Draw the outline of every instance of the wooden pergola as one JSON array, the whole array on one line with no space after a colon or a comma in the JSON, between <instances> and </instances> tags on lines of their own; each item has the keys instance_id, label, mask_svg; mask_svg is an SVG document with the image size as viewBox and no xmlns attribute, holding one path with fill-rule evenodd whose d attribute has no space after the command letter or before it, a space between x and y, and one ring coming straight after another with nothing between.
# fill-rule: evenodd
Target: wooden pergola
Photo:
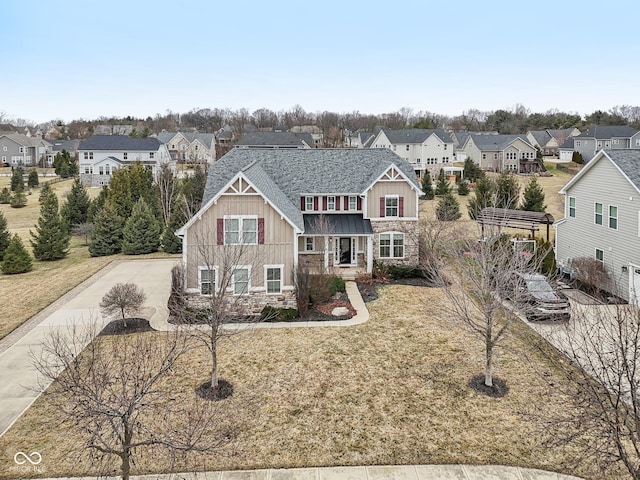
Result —
<instances>
[{"instance_id":1,"label":"wooden pergola","mask_svg":"<svg viewBox=\"0 0 640 480\"><path fill-rule=\"evenodd\" d=\"M504 228L511 228L531 231L531 236L535 236L535 232L540 231L540 225L546 225L546 241L549 242L550 231L550 227L555 221L554 217L549 213L487 207L481 210L480 214L478 215L477 220L481 227L482 235L484 237L484 226L497 226L499 229Z\"/></svg>"}]
</instances>

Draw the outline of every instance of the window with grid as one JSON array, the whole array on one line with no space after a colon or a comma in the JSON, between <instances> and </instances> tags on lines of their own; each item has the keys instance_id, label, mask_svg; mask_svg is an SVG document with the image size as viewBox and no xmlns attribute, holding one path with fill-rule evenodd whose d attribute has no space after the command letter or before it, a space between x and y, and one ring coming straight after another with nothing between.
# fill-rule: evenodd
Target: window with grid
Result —
<instances>
[{"instance_id":1,"label":"window with grid","mask_svg":"<svg viewBox=\"0 0 640 480\"><path fill-rule=\"evenodd\" d=\"M305 242L305 251L314 251L314 238L312 237L306 237Z\"/></svg>"},{"instance_id":2,"label":"window with grid","mask_svg":"<svg viewBox=\"0 0 640 480\"><path fill-rule=\"evenodd\" d=\"M306 196L308 197L305 197L305 210L308 211L313 211L314 209L314 197L310 196Z\"/></svg>"},{"instance_id":3,"label":"window with grid","mask_svg":"<svg viewBox=\"0 0 640 480\"><path fill-rule=\"evenodd\" d=\"M275 267L265 267L265 282L266 286L267 294L278 294L282 292L282 266L277 266Z\"/></svg>"},{"instance_id":4,"label":"window with grid","mask_svg":"<svg viewBox=\"0 0 640 480\"><path fill-rule=\"evenodd\" d=\"M348 209L351 210L357 210L357 197L355 196L349 196L349 204Z\"/></svg>"},{"instance_id":5,"label":"window with grid","mask_svg":"<svg viewBox=\"0 0 640 480\"><path fill-rule=\"evenodd\" d=\"M211 295L215 290L215 278L216 280L215 270L205 267L199 267L199 281L200 293L203 295Z\"/></svg>"},{"instance_id":6,"label":"window with grid","mask_svg":"<svg viewBox=\"0 0 640 480\"><path fill-rule=\"evenodd\" d=\"M600 225L604 224L603 223L603 207L602 203L595 203L595 216L594 220L595 224Z\"/></svg>"},{"instance_id":7,"label":"window with grid","mask_svg":"<svg viewBox=\"0 0 640 480\"><path fill-rule=\"evenodd\" d=\"M258 224L257 217L226 217L224 220L224 243L229 245L238 244L257 244L258 238Z\"/></svg>"},{"instance_id":8,"label":"window with grid","mask_svg":"<svg viewBox=\"0 0 640 480\"><path fill-rule=\"evenodd\" d=\"M385 196L385 217L397 217L399 214L399 196Z\"/></svg>"},{"instance_id":9,"label":"window with grid","mask_svg":"<svg viewBox=\"0 0 640 480\"><path fill-rule=\"evenodd\" d=\"M617 229L618 221L618 207L616 206L609 206L609 228L613 229Z\"/></svg>"},{"instance_id":10,"label":"window with grid","mask_svg":"<svg viewBox=\"0 0 640 480\"><path fill-rule=\"evenodd\" d=\"M336 207L336 200L335 196L328 196L327 199L327 210L330 211L334 211Z\"/></svg>"},{"instance_id":11,"label":"window with grid","mask_svg":"<svg viewBox=\"0 0 640 480\"><path fill-rule=\"evenodd\" d=\"M232 279L233 287L233 295L242 295L248 293L249 289L249 267L239 267L234 270Z\"/></svg>"},{"instance_id":12,"label":"window with grid","mask_svg":"<svg viewBox=\"0 0 640 480\"><path fill-rule=\"evenodd\" d=\"M576 201L575 197L569 197L569 213L568 211L569 217L575 218L576 214Z\"/></svg>"},{"instance_id":13,"label":"window with grid","mask_svg":"<svg viewBox=\"0 0 640 480\"><path fill-rule=\"evenodd\" d=\"M404 233L381 233L379 239L379 254L380 258L404 258Z\"/></svg>"},{"instance_id":14,"label":"window with grid","mask_svg":"<svg viewBox=\"0 0 640 480\"><path fill-rule=\"evenodd\" d=\"M601 249L597 249L596 247L595 252L595 259L600 262L603 263L604 263L604 251Z\"/></svg>"}]
</instances>

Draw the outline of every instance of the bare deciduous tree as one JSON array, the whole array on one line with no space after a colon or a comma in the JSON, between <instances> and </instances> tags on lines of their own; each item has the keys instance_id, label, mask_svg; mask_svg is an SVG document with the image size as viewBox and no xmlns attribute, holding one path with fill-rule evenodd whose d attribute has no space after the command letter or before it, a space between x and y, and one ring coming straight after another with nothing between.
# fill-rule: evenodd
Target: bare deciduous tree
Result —
<instances>
[{"instance_id":1,"label":"bare deciduous tree","mask_svg":"<svg viewBox=\"0 0 640 480\"><path fill-rule=\"evenodd\" d=\"M174 173L166 162L160 165L160 167L156 184L158 189L160 202L164 221L163 227L169 225L172 211L178 190L178 183Z\"/></svg>"},{"instance_id":2,"label":"bare deciduous tree","mask_svg":"<svg viewBox=\"0 0 640 480\"><path fill-rule=\"evenodd\" d=\"M100 306L103 315L108 316L112 316L119 313L126 328L126 318L137 313L140 310L146 299L146 294L136 284L130 283L117 283L104 295L101 301Z\"/></svg>"},{"instance_id":3,"label":"bare deciduous tree","mask_svg":"<svg viewBox=\"0 0 640 480\"><path fill-rule=\"evenodd\" d=\"M212 450L221 446L231 437L232 427L217 416L210 403L176 391L170 380L184 375L177 361L189 348L188 338L178 331L163 334L153 333L94 337L97 330L96 324L92 323L87 327L74 327L67 332L58 331L50 335L44 342L41 355L34 358L34 365L44 378L43 383L54 382L44 393L64 416L64 423L85 438L81 448L88 449L97 468L104 469L103 473L112 473L113 457L120 458L120 474L123 480L129 479L133 463L147 454L157 456L174 461L179 455ZM171 401L180 396L180 401Z\"/></svg>"},{"instance_id":4,"label":"bare deciduous tree","mask_svg":"<svg viewBox=\"0 0 640 480\"><path fill-rule=\"evenodd\" d=\"M517 288L514 281L516 274L537 271L537 257L532 257L514 248L509 238L495 233L479 241L473 238L462 239L458 240L459 249L447 258L448 267L444 270L442 281L453 314L467 325L471 331L481 339L484 345L485 363L484 384L488 387L493 387L493 362L496 348L503 338L511 322L516 318L516 314L512 309L505 306L504 301L507 297L515 308L525 306L524 293Z\"/></svg>"}]
</instances>

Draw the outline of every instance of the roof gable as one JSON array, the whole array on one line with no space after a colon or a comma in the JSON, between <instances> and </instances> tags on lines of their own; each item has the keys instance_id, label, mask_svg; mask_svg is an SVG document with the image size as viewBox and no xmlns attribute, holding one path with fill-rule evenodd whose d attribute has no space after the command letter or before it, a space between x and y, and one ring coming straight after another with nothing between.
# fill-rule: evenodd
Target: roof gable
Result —
<instances>
[{"instance_id":1,"label":"roof gable","mask_svg":"<svg viewBox=\"0 0 640 480\"><path fill-rule=\"evenodd\" d=\"M640 193L640 150L600 150L593 159L588 162L560 191L561 194L566 194L570 188L580 181L599 161L610 161L621 174L623 178L631 184L634 189Z\"/></svg>"}]
</instances>

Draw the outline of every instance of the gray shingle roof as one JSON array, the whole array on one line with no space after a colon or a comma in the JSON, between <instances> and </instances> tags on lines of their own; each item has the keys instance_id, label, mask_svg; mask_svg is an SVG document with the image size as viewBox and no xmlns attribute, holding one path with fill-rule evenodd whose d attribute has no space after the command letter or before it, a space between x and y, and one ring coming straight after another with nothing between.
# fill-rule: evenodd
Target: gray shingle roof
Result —
<instances>
[{"instance_id":1,"label":"gray shingle roof","mask_svg":"<svg viewBox=\"0 0 640 480\"><path fill-rule=\"evenodd\" d=\"M51 142L50 142L38 137L30 137L26 135L18 133L6 133L2 132L0 135L9 138L15 142L21 145L28 147L36 147L43 143L50 146Z\"/></svg>"},{"instance_id":2,"label":"gray shingle roof","mask_svg":"<svg viewBox=\"0 0 640 480\"><path fill-rule=\"evenodd\" d=\"M397 166L416 188L420 187L415 179L415 173L410 164L390 150L383 149L251 149L235 148L210 166L202 203L203 206L220 191L240 170L293 222L302 230L304 226L300 205L301 196L307 194L326 194L355 195L364 193L367 188L393 164Z\"/></svg>"},{"instance_id":3,"label":"gray shingle roof","mask_svg":"<svg viewBox=\"0 0 640 480\"><path fill-rule=\"evenodd\" d=\"M161 143L158 139L153 137L141 138L130 137L125 135L94 135L80 143L79 150L87 150L126 151L156 151L160 148Z\"/></svg>"},{"instance_id":4,"label":"gray shingle roof","mask_svg":"<svg viewBox=\"0 0 640 480\"><path fill-rule=\"evenodd\" d=\"M422 143L434 133L440 138L440 140L446 143L453 143L453 141L449 135L442 129L409 129L393 130L386 128L382 128L385 134L392 144Z\"/></svg>"},{"instance_id":5,"label":"gray shingle roof","mask_svg":"<svg viewBox=\"0 0 640 480\"><path fill-rule=\"evenodd\" d=\"M191 144L196 140L198 140L206 146L210 148L214 142L216 136L212 133L205 133L183 132L169 132L163 131L158 134L157 137L160 142L164 144L168 143L173 137L179 133Z\"/></svg>"},{"instance_id":6,"label":"gray shingle roof","mask_svg":"<svg viewBox=\"0 0 640 480\"><path fill-rule=\"evenodd\" d=\"M303 145L302 141L292 132L247 132L237 146L295 146L302 147Z\"/></svg>"},{"instance_id":7,"label":"gray shingle roof","mask_svg":"<svg viewBox=\"0 0 640 480\"><path fill-rule=\"evenodd\" d=\"M543 147L551 140L552 136L549 131L545 130L538 131L532 130L528 132L533 136L537 143L540 147Z\"/></svg>"},{"instance_id":8,"label":"gray shingle roof","mask_svg":"<svg viewBox=\"0 0 640 480\"><path fill-rule=\"evenodd\" d=\"M640 150L624 150L610 150L606 151L606 155L618 166L638 189L640 189Z\"/></svg>"},{"instance_id":9,"label":"gray shingle roof","mask_svg":"<svg viewBox=\"0 0 640 480\"><path fill-rule=\"evenodd\" d=\"M469 136L472 137L475 144L480 150L497 151L503 150L516 139L520 139L530 145L530 143L525 135L517 134L519 135L491 135L472 133Z\"/></svg>"},{"instance_id":10,"label":"gray shingle roof","mask_svg":"<svg viewBox=\"0 0 640 480\"><path fill-rule=\"evenodd\" d=\"M610 139L616 137L629 138L639 131L629 126L619 126L597 125L590 128L576 137L581 138Z\"/></svg>"},{"instance_id":11,"label":"gray shingle roof","mask_svg":"<svg viewBox=\"0 0 640 480\"><path fill-rule=\"evenodd\" d=\"M565 140L565 142L558 148L563 149L569 149L573 150L574 146L574 138L576 137L570 137Z\"/></svg>"}]
</instances>

